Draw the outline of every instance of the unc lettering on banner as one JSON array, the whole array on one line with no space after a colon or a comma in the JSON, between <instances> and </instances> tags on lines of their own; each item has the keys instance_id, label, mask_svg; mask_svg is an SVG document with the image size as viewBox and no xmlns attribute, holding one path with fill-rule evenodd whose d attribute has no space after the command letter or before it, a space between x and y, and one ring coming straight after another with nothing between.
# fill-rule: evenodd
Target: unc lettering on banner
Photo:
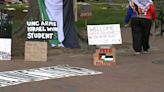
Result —
<instances>
[{"instance_id":1,"label":"unc lettering on banner","mask_svg":"<svg viewBox=\"0 0 164 92\"><path fill-rule=\"evenodd\" d=\"M57 22L55 21L28 21L26 22L27 26L27 39L39 39L46 40L53 39L54 33L57 32Z\"/></svg>"}]
</instances>

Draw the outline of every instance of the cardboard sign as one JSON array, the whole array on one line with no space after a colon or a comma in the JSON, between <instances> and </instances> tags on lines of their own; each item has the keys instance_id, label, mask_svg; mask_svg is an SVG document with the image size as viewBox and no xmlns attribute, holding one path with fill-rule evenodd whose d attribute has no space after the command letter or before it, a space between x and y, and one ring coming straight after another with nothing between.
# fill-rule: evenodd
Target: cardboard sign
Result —
<instances>
[{"instance_id":1,"label":"cardboard sign","mask_svg":"<svg viewBox=\"0 0 164 92\"><path fill-rule=\"evenodd\" d=\"M117 44L121 44L122 42L121 34L120 29L120 24L112 24L108 25L89 25L87 26L88 38L89 45L102 45Z\"/></svg>"},{"instance_id":2,"label":"cardboard sign","mask_svg":"<svg viewBox=\"0 0 164 92\"><path fill-rule=\"evenodd\" d=\"M11 39L4 38L0 38L0 60L11 60Z\"/></svg>"},{"instance_id":3,"label":"cardboard sign","mask_svg":"<svg viewBox=\"0 0 164 92\"><path fill-rule=\"evenodd\" d=\"M94 60L94 65L99 66L109 66L117 64L116 63L116 57L115 52L116 54L115 49L116 48L99 48L101 49L97 49L96 52L96 54L95 52L93 56Z\"/></svg>"},{"instance_id":4,"label":"cardboard sign","mask_svg":"<svg viewBox=\"0 0 164 92\"><path fill-rule=\"evenodd\" d=\"M26 41L25 44L25 61L47 61L47 42L32 41Z\"/></svg>"},{"instance_id":5,"label":"cardboard sign","mask_svg":"<svg viewBox=\"0 0 164 92\"><path fill-rule=\"evenodd\" d=\"M55 21L28 21L26 22L27 26L27 39L30 40L35 40L33 39L42 40L49 40L55 38L57 38L53 36L57 36L53 34L55 34L55 31L57 35L57 30L58 30L57 27L57 22Z\"/></svg>"}]
</instances>

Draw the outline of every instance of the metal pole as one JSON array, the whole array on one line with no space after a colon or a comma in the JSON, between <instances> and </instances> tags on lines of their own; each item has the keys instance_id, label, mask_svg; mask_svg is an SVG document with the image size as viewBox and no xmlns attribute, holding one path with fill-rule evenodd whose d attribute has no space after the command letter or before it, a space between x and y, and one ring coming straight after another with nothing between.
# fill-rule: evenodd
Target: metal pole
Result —
<instances>
[{"instance_id":1,"label":"metal pole","mask_svg":"<svg viewBox=\"0 0 164 92\"><path fill-rule=\"evenodd\" d=\"M85 29L87 29L87 19L85 19Z\"/></svg>"}]
</instances>

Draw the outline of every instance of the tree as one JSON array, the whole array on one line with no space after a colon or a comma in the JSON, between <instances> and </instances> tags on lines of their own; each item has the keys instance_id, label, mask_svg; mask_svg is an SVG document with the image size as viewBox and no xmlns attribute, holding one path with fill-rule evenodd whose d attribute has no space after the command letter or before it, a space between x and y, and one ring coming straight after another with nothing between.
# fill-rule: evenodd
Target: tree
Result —
<instances>
[{"instance_id":1,"label":"tree","mask_svg":"<svg viewBox=\"0 0 164 92\"><path fill-rule=\"evenodd\" d=\"M25 17L24 20L21 21L23 21L21 26L13 33L12 46L12 56L24 56L25 43L26 37L26 21L29 20L35 20L39 19L39 11L38 4L37 0L28 0L29 2L29 11Z\"/></svg>"},{"instance_id":2,"label":"tree","mask_svg":"<svg viewBox=\"0 0 164 92\"><path fill-rule=\"evenodd\" d=\"M29 11L25 17L22 23L22 25L17 29L19 30L17 30L13 33L14 35L14 37L21 37L25 35L26 31L26 21L31 20L38 20L39 18L39 11L38 4L37 0L28 0L29 2Z\"/></svg>"}]
</instances>

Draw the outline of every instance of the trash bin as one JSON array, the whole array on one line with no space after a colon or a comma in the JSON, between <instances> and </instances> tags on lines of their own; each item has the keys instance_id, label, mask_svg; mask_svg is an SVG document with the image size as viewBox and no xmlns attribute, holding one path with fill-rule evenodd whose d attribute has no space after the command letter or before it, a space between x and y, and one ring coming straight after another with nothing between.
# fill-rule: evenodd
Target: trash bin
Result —
<instances>
[{"instance_id":1,"label":"trash bin","mask_svg":"<svg viewBox=\"0 0 164 92\"><path fill-rule=\"evenodd\" d=\"M12 16L8 14L6 14L6 10L4 9L0 9L0 38L12 38Z\"/></svg>"}]
</instances>

